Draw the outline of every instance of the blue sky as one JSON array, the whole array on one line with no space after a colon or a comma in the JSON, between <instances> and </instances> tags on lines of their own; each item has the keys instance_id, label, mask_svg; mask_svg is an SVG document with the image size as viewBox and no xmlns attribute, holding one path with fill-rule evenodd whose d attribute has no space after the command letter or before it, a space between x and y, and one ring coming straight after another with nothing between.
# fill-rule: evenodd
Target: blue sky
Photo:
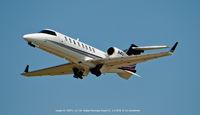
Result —
<instances>
[{"instance_id":1,"label":"blue sky","mask_svg":"<svg viewBox=\"0 0 200 115\"><path fill-rule=\"evenodd\" d=\"M54 0L39 0L29 1L25 0L13 1L3 0L0 5L1 45L0 44L1 58L0 99L0 114L17 115L15 114L25 115L46 114L50 115L71 114L95 114L93 113L58 113L54 111L58 109L137 109L142 111L134 113L126 113L124 114L153 115L175 115L179 114L186 115L190 114L197 115L200 113L200 101L199 99L200 95L199 74L198 76L200 53L199 55L200 29L200 2L197 0ZM172 46L177 40L179 44L173 56L162 58L137 65L137 73L143 77L141 79L134 76L128 81L120 78L115 74L105 74L98 78L93 75L90 75L82 80L73 79L72 75L49 77L37 77L29 78L23 77L19 74L24 71L26 65L29 64L31 70L62 64L67 62L60 58L39 49L29 47L22 37L24 34L37 32L45 28L50 28L74 38L78 38L82 41L105 51L112 45L121 49L125 49L129 47L131 43L141 46L150 45L167 45ZM117 113L97 113L100 114L106 114L113 115ZM168 50L158 50L157 52Z\"/></svg>"}]
</instances>

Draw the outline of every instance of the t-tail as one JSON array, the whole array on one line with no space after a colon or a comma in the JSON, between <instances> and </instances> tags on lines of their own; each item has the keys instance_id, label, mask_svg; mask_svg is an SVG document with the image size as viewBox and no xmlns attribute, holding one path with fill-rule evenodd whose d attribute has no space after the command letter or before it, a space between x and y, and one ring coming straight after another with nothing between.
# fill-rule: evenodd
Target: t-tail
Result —
<instances>
[{"instance_id":1,"label":"t-tail","mask_svg":"<svg viewBox=\"0 0 200 115\"><path fill-rule=\"evenodd\" d=\"M134 44L130 44L132 45L129 47L129 49L124 50L128 56L137 55L141 55L139 54L144 53L144 51L148 50L152 50L159 49L170 48L167 46L138 46ZM118 68L126 71L124 73L120 73L120 75L118 72L118 75L123 78L125 79L129 79L132 75L136 75L136 76L140 77L140 76L136 74L136 64L131 65L125 66ZM177 47L175 46L179 43L175 43L177 44L173 47ZM172 48L172 50L175 49L175 48Z\"/></svg>"},{"instance_id":2,"label":"t-tail","mask_svg":"<svg viewBox=\"0 0 200 115\"><path fill-rule=\"evenodd\" d=\"M143 50L137 50L133 48L139 47L138 46L134 44L130 44L132 45L130 46L126 53L128 56L135 55L139 55L145 51ZM120 69L129 71L135 73L136 73L136 64L132 64L134 65L123 66L125 67L120 67Z\"/></svg>"},{"instance_id":3,"label":"t-tail","mask_svg":"<svg viewBox=\"0 0 200 115\"><path fill-rule=\"evenodd\" d=\"M130 46L126 53L128 56L135 55L139 55L145 51L143 50L138 50L134 48L138 47L138 46L134 44L130 44L132 45Z\"/></svg>"}]
</instances>

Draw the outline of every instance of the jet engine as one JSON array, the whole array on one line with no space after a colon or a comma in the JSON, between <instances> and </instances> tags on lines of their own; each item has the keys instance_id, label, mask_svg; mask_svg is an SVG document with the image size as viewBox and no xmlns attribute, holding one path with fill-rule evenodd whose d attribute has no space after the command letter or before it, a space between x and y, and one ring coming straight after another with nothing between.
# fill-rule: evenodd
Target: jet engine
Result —
<instances>
[{"instance_id":1,"label":"jet engine","mask_svg":"<svg viewBox=\"0 0 200 115\"><path fill-rule=\"evenodd\" d=\"M107 53L109 57L117 57L126 55L123 51L115 47L110 47L109 49L108 47Z\"/></svg>"}]
</instances>

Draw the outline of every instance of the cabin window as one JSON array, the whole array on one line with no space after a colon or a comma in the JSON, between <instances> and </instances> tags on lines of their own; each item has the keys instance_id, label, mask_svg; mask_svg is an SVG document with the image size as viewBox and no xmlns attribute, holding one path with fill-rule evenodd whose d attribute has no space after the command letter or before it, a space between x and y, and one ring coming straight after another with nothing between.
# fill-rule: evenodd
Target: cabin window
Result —
<instances>
[{"instance_id":1,"label":"cabin window","mask_svg":"<svg viewBox=\"0 0 200 115\"><path fill-rule=\"evenodd\" d=\"M66 36L65 35L65 40L68 41Z\"/></svg>"},{"instance_id":2,"label":"cabin window","mask_svg":"<svg viewBox=\"0 0 200 115\"><path fill-rule=\"evenodd\" d=\"M92 51L91 47L89 45L89 50Z\"/></svg>"},{"instance_id":3,"label":"cabin window","mask_svg":"<svg viewBox=\"0 0 200 115\"><path fill-rule=\"evenodd\" d=\"M73 41L76 46L76 43L74 39Z\"/></svg>"},{"instance_id":4,"label":"cabin window","mask_svg":"<svg viewBox=\"0 0 200 115\"><path fill-rule=\"evenodd\" d=\"M88 50L87 44L86 46L85 44L86 50Z\"/></svg>"},{"instance_id":5,"label":"cabin window","mask_svg":"<svg viewBox=\"0 0 200 115\"><path fill-rule=\"evenodd\" d=\"M92 49L95 54L95 49L93 47Z\"/></svg>"},{"instance_id":6,"label":"cabin window","mask_svg":"<svg viewBox=\"0 0 200 115\"><path fill-rule=\"evenodd\" d=\"M69 40L71 44L72 42L71 38L70 37Z\"/></svg>"},{"instance_id":7,"label":"cabin window","mask_svg":"<svg viewBox=\"0 0 200 115\"><path fill-rule=\"evenodd\" d=\"M82 42L82 46L84 49L84 44Z\"/></svg>"},{"instance_id":8,"label":"cabin window","mask_svg":"<svg viewBox=\"0 0 200 115\"><path fill-rule=\"evenodd\" d=\"M78 42L77 42L79 47L80 47L80 43Z\"/></svg>"}]
</instances>

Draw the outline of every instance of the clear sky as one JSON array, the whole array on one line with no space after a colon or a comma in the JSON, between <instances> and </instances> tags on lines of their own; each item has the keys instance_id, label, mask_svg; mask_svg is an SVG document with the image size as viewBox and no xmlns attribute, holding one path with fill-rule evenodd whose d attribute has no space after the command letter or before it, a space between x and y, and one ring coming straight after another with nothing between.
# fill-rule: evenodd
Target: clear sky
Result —
<instances>
[{"instance_id":1,"label":"clear sky","mask_svg":"<svg viewBox=\"0 0 200 115\"><path fill-rule=\"evenodd\" d=\"M141 112L129 113L124 114L153 115L200 115L200 87L199 83L200 79L199 74L199 62L200 56L199 52L200 34L200 0L53 0L15 0L17 1L2 0L0 6L0 18L1 42L0 48L1 54L0 58L1 64L0 68L1 72L0 85L0 115L55 115L72 114L76 115L83 114L95 114L93 113L59 113L55 111L58 109L137 109ZM98 78L91 74L82 80L76 79L71 75L49 77L37 77L27 78L20 75L24 70L26 65L29 64L31 70L39 69L56 65L62 64L67 62L60 58L36 48L29 47L22 37L24 34L38 32L45 28L50 28L74 38L79 38L84 42L105 51L112 46L122 49L126 49L133 43L140 46L157 45L165 45L172 46L177 40L179 44L173 56L162 58L137 65L137 73L143 77L141 79L134 76L128 81L120 78L115 74L104 74ZM104 114L113 115L122 113L116 113L108 112L99 114ZM169 49L153 51L154 52L166 51ZM145 53L153 53L149 51Z\"/></svg>"}]
</instances>

